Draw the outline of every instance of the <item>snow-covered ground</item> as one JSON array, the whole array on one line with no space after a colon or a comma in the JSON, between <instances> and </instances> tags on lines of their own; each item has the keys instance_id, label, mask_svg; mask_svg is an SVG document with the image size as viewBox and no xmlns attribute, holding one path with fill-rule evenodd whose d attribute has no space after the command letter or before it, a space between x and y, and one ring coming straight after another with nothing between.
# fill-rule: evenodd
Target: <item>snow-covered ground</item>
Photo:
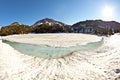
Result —
<instances>
[{"instance_id":1,"label":"snow-covered ground","mask_svg":"<svg viewBox=\"0 0 120 80\"><path fill-rule=\"evenodd\" d=\"M72 54L71 55L56 59L47 59L34 57L22 54L14 49L10 46L7 44L1 42L3 41L0 41L0 80L120 80L120 42L120 35L118 34L116 34L110 37L104 37L104 44L99 48L95 50L89 51L79 51L75 52ZM39 43L37 44L45 44L43 43L53 46L65 46L75 45L83 43L94 42L99 40L102 38L93 35L79 34L57 34L51 35L53 34L49 34L43 35L45 34L41 34L35 35L29 34L29 38L28 39L28 35L23 35L17 36L19 35L4 37L4 39L23 42L36 44L38 39ZM25 39L25 37L28 41L28 42ZM46 40L47 38L48 40L48 41ZM63 44L62 42L63 40ZM65 45L64 43L65 41Z\"/></svg>"},{"instance_id":2,"label":"snow-covered ground","mask_svg":"<svg viewBox=\"0 0 120 80\"><path fill-rule=\"evenodd\" d=\"M19 42L33 44L40 45L44 45L55 46L59 47L63 46L61 47L65 46L63 47L78 45L82 45L87 43L92 42L100 41L101 37L100 37L93 35L84 34L84 37L83 34L76 34L68 33L70 34L66 33L67 34L63 33L59 33L61 34L30 34L14 35L10 36L2 37L2 39L6 39L6 40Z\"/></svg>"}]
</instances>

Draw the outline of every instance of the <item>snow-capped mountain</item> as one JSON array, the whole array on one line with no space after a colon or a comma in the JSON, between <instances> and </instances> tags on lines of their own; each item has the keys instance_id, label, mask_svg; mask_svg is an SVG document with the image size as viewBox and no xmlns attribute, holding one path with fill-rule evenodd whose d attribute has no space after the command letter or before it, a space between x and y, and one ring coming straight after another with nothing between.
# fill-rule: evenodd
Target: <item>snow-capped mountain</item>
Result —
<instances>
[{"instance_id":1,"label":"snow-capped mountain","mask_svg":"<svg viewBox=\"0 0 120 80\"><path fill-rule=\"evenodd\" d=\"M36 33L65 33L72 32L71 27L70 26L58 21L52 19L46 18L41 20L40 20L36 22L33 26L35 34Z\"/></svg>"},{"instance_id":2,"label":"snow-capped mountain","mask_svg":"<svg viewBox=\"0 0 120 80\"><path fill-rule=\"evenodd\" d=\"M33 23L33 27L36 27L43 24L48 24L49 26L60 25L58 26L63 26L67 25L63 23L55 20L54 19L47 18L37 21L34 25Z\"/></svg>"}]
</instances>

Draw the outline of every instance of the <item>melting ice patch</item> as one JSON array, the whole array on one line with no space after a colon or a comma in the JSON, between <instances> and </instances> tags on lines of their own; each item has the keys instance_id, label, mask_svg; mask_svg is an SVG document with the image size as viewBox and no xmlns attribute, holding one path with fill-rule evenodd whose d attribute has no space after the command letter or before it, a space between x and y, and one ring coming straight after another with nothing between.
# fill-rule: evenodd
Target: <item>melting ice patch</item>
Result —
<instances>
[{"instance_id":1,"label":"melting ice patch","mask_svg":"<svg viewBox=\"0 0 120 80\"><path fill-rule=\"evenodd\" d=\"M85 45L79 45L67 47L53 47L45 45L37 45L22 43L9 41L7 40L3 40L1 41L8 44L18 51L25 54L39 57L48 58L55 58L62 57L68 55L69 55L74 52L77 51L82 51L91 50L95 49L99 47L103 44L103 39L100 41L96 42L92 42Z\"/></svg>"}]
</instances>

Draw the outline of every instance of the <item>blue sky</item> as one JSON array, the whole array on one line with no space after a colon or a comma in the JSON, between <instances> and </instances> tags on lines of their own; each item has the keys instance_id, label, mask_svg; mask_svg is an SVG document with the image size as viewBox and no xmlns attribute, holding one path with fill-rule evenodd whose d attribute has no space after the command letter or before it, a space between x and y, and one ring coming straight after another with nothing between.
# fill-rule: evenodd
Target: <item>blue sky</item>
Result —
<instances>
[{"instance_id":1,"label":"blue sky","mask_svg":"<svg viewBox=\"0 0 120 80\"><path fill-rule=\"evenodd\" d=\"M105 5L107 5L111 6L115 8L114 13L115 17L108 20L115 20L119 22L120 22L120 0L0 0L0 26L3 26L11 24L13 22L19 22L23 24L31 25L35 23L35 22L44 18L52 18L59 21L63 22L67 24L73 24L79 21L95 19L101 19L106 20L103 17L101 12Z\"/></svg>"}]
</instances>

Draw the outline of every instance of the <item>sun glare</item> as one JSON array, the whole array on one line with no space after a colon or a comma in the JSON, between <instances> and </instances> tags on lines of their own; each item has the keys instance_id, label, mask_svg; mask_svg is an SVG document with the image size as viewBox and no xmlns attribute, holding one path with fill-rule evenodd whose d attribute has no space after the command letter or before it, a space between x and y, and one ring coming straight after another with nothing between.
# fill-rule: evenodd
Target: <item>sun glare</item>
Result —
<instances>
[{"instance_id":1,"label":"sun glare","mask_svg":"<svg viewBox=\"0 0 120 80\"><path fill-rule=\"evenodd\" d=\"M114 12L114 7L110 6L105 6L102 11L102 15L105 20L109 20L113 19L115 15Z\"/></svg>"}]
</instances>

